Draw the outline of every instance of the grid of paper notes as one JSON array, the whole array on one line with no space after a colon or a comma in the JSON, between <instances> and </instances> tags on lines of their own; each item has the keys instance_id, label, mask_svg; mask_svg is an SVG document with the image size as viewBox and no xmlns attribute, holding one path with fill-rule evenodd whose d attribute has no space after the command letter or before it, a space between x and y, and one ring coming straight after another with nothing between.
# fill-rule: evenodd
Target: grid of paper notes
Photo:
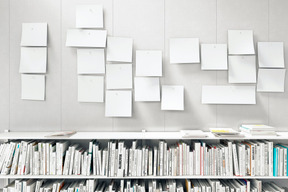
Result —
<instances>
[{"instance_id":1,"label":"grid of paper notes","mask_svg":"<svg viewBox=\"0 0 288 192\"><path fill-rule=\"evenodd\" d=\"M184 110L184 85L161 85L160 80L163 75L163 54L161 50L136 50L135 58L133 58L133 39L128 37L107 36L107 32L104 28L104 9L102 5L77 5L76 10L76 29L67 29L66 46L77 48L78 102L90 102L105 103L105 117L132 117L132 97L137 102L161 102L161 110ZM200 38L191 37L171 38L169 42L169 55L171 64L193 64L201 63L201 70L225 70L228 74L227 82L233 85L202 85L202 104L256 104L256 92L284 92L284 86L286 72L284 60L284 47L283 42L258 42L258 55L255 55L255 50L252 30L228 30L227 44L200 44ZM21 73L22 99L29 100L45 100L45 74L47 70L47 23L22 23L21 54L19 72ZM133 64L135 60L135 77L133 77ZM257 74L257 60L258 62L258 77Z\"/></svg>"},{"instance_id":2,"label":"grid of paper notes","mask_svg":"<svg viewBox=\"0 0 288 192\"><path fill-rule=\"evenodd\" d=\"M45 100L45 75L44 75L47 71L47 27L48 27L47 23L22 23L21 47L21 51L20 62L19 73L21 73L21 98L24 100Z\"/></svg>"}]
</instances>

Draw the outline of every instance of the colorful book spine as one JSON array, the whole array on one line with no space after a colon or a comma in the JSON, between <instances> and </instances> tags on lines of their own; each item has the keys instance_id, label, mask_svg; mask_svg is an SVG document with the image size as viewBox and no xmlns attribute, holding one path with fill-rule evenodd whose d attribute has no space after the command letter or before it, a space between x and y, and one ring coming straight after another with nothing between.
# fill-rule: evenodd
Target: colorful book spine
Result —
<instances>
[{"instance_id":1,"label":"colorful book spine","mask_svg":"<svg viewBox=\"0 0 288 192\"><path fill-rule=\"evenodd\" d=\"M273 159L274 157L273 162L273 176L277 177L278 175L278 148L274 148L273 151Z\"/></svg>"}]
</instances>

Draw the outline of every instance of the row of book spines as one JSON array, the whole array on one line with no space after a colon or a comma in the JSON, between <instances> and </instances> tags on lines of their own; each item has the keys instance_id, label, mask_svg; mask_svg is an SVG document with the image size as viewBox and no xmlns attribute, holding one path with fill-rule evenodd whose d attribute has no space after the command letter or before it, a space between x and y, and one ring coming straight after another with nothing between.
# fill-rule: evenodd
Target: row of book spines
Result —
<instances>
[{"instance_id":1,"label":"row of book spines","mask_svg":"<svg viewBox=\"0 0 288 192\"><path fill-rule=\"evenodd\" d=\"M167 175L165 170L166 166L162 165L165 158L165 152L162 151L167 148L167 143L162 141L160 141L158 151L159 149L159 159L155 154L156 161L154 158L154 163L157 162L158 164L157 169L159 177L160 176ZM196 174L195 175L203 175L203 171L205 170L203 167L203 161L204 163L203 156L204 158L203 148L205 148L205 142L204 144L203 142L201 147L200 143L195 143L194 147L196 155L195 154L195 159L198 163L197 165L200 163L200 166L195 167ZM57 159L60 159L60 161L59 165L57 160L57 175L61 175L62 173L63 157L59 151L62 151L62 154L64 154L63 146L58 143L56 143L56 152L52 153L56 153ZM184 152L184 156L183 153L179 155L179 165L177 165L181 168L178 168L179 173L177 174L183 175L183 168L186 164L183 165L183 155L185 158L185 154ZM23 172L27 171L29 169L24 169L26 168L24 163L20 163L21 165L22 166L18 166L18 173L20 170L20 175ZM183 147L184 149L186 148L182 146L188 146L190 149L190 146L184 143L178 143L178 147L180 148L180 153L183 152ZM116 143L111 142L113 143L109 146L115 146L113 147L108 149L113 152L116 148ZM239 169L239 164L234 162L235 169L236 171L236 176L240 174L237 174L237 170ZM114 167L109 161L109 166L110 170L114 168ZM45 161L43 161L43 166L40 167L49 167L49 163L45 166ZM90 144L93 142L90 142L89 147L89 152L88 150L89 156L91 153L91 149ZM136 143L135 146L132 145L132 151L136 149ZM119 147L121 142L118 143L118 148L121 149L121 147ZM274 166L279 161L275 161ZM111 176L113 172L114 171L110 171ZM235 158L237 154L237 152L236 151L235 154ZM88 160L89 164L91 163L91 159L90 161ZM112 159L114 159L115 153L115 151L114 154L114 155ZM277 158L279 156L273 155ZM134 167L137 165L133 163ZM36 145L32 145L36 147L38 146ZM45 156L45 152L41 152L44 154ZM44 171L44 174L46 174L46 171ZM110 154L108 155L113 154L113 153L108 153ZM17 149L18 147L19 149L19 143L18 145ZM70 169L71 171L71 165L70 167L69 171ZM47 171L49 174L49 169ZM108 158L111 160L111 157ZM21 159L22 158L20 158L19 163ZM65 164L64 162L64 166L65 168ZM12 165L12 169L13 171L13 167ZM274 167L275 171L278 171L275 169ZM154 171L156 173L155 168ZM12 170L12 174L14 173ZM123 145L124 147L124 142ZM93 146L94 148L94 143ZM44 149L45 151L45 146ZM92 150L93 152L93 147ZM91 169L86 169L89 170ZM200 170L200 174L199 173Z\"/></svg>"},{"instance_id":2,"label":"row of book spines","mask_svg":"<svg viewBox=\"0 0 288 192\"><path fill-rule=\"evenodd\" d=\"M229 180L227 181L214 179L216 180L189 180L185 179L185 185L182 181L176 180L163 180L159 181L155 180L127 180L125 185L125 181L121 179L120 183L117 183L112 180L109 182L101 182L97 180L82 180L75 182L67 182L64 180L59 180L53 181L49 180L15 180L7 186L3 188L4 192L7 192L9 188L12 189L14 188L13 192L41 192L46 189L49 191L49 188L52 192L56 192L68 190L77 191L78 188L82 189L82 191L92 192L97 191L106 191L105 189L111 189L107 191L109 191L112 189L119 189L117 191L122 192L128 189L134 188L135 186L140 185L149 191L154 192L157 188L161 191L179 191L175 189L180 189L183 191L189 192L193 191L193 188L197 192L199 187L203 189L204 186L204 192L219 191L223 190L225 186L229 188L238 188L247 192L254 188L259 189L254 192L262 191L262 181L258 180ZM282 188L273 183L271 184L276 186L281 189Z\"/></svg>"}]
</instances>

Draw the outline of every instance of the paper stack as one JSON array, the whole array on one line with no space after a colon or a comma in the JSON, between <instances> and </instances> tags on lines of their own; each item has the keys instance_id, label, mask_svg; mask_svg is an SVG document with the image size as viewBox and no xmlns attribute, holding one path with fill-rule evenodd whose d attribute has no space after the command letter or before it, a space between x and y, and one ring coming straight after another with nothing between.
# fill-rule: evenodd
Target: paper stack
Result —
<instances>
[{"instance_id":1,"label":"paper stack","mask_svg":"<svg viewBox=\"0 0 288 192\"><path fill-rule=\"evenodd\" d=\"M276 135L276 133L275 128L270 126L264 125L252 125L254 124L248 125L245 124L241 125L239 129L240 129L240 131L253 135Z\"/></svg>"}]
</instances>

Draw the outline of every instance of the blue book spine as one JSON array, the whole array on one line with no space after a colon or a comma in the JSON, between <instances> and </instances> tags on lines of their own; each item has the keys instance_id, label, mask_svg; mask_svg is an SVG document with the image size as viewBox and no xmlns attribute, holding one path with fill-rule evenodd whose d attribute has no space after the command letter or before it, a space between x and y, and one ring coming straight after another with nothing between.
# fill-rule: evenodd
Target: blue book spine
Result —
<instances>
[{"instance_id":1,"label":"blue book spine","mask_svg":"<svg viewBox=\"0 0 288 192\"><path fill-rule=\"evenodd\" d=\"M279 149L275 148L273 150L273 176L276 176L274 177L278 176L278 150Z\"/></svg>"}]
</instances>

